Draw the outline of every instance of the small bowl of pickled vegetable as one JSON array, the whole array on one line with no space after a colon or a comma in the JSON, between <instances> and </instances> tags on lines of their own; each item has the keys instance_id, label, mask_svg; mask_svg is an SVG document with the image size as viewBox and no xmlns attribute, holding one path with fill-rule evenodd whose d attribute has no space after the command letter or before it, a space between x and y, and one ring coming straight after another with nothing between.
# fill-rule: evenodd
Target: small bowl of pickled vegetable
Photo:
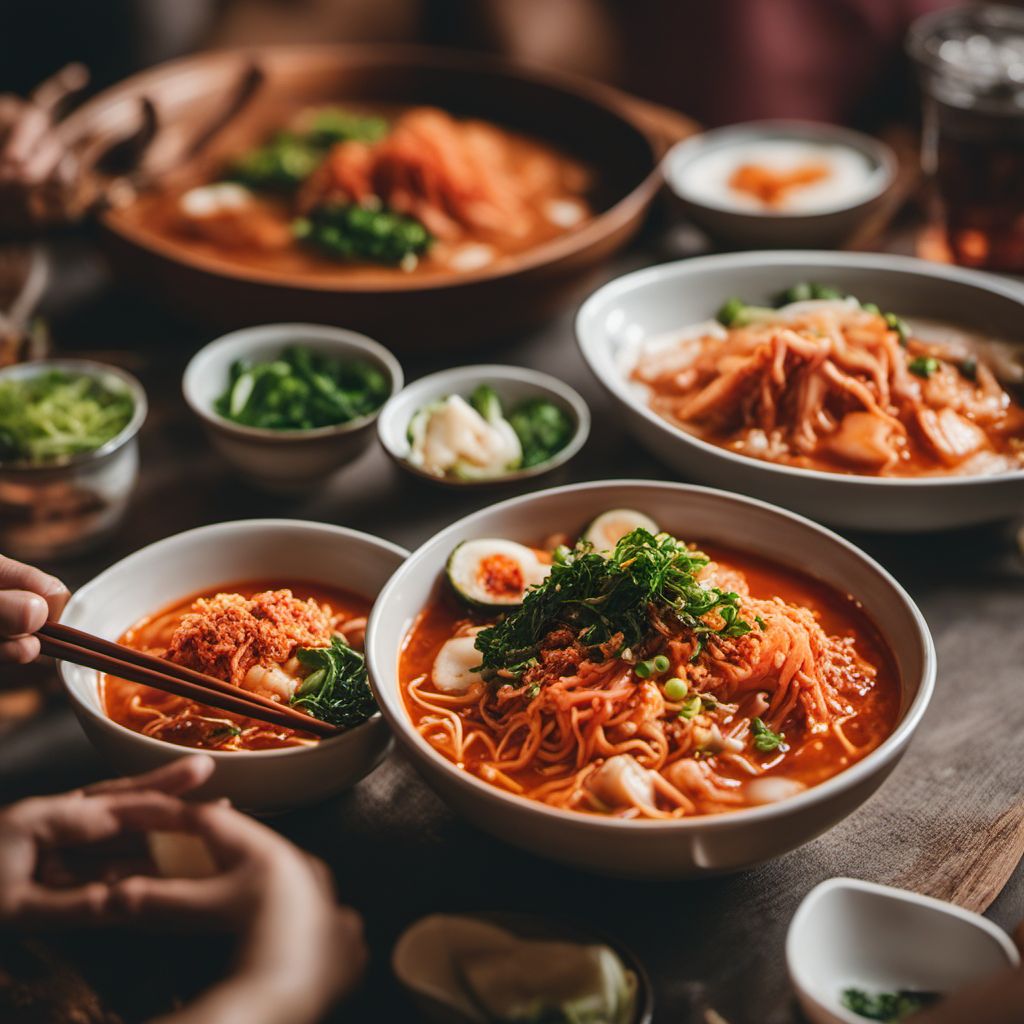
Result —
<instances>
[{"instance_id":1,"label":"small bowl of pickled vegetable","mask_svg":"<svg viewBox=\"0 0 1024 1024\"><path fill-rule=\"evenodd\" d=\"M148 411L143 386L132 376L115 367L87 360L57 359L19 364L0 370L0 550L23 559L47 559L82 553L107 538L123 518L138 476L137 434Z\"/></svg>"},{"instance_id":2,"label":"small bowl of pickled vegetable","mask_svg":"<svg viewBox=\"0 0 1024 1024\"><path fill-rule=\"evenodd\" d=\"M303 324L271 324L231 332L201 349L187 366L183 380L183 396L206 428L212 444L244 479L262 489L284 493L300 492L327 481L334 473L360 456L373 441L374 422L386 401L403 387L401 364L384 347L359 333L330 326Z\"/></svg>"},{"instance_id":3,"label":"small bowl of pickled vegetable","mask_svg":"<svg viewBox=\"0 0 1024 1024\"><path fill-rule=\"evenodd\" d=\"M536 477L564 465L581 449L590 432L590 410L576 390L547 374L517 366L501 365L472 365L436 372L411 384L387 403L378 422L378 432L385 450L403 468L415 475L448 486L492 485Z\"/></svg>"}]
</instances>

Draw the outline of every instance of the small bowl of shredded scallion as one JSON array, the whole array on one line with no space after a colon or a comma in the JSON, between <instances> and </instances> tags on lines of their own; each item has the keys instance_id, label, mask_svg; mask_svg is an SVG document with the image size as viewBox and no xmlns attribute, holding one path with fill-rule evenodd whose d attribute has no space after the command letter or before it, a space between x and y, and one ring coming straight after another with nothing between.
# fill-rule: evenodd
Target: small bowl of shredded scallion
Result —
<instances>
[{"instance_id":1,"label":"small bowl of shredded scallion","mask_svg":"<svg viewBox=\"0 0 1024 1024\"><path fill-rule=\"evenodd\" d=\"M24 558L52 558L88 549L114 529L124 513L137 478L138 464L137 434L148 410L144 389L134 377L116 368L86 360L56 359L14 365L0 370L0 545L8 553Z\"/></svg>"}]
</instances>

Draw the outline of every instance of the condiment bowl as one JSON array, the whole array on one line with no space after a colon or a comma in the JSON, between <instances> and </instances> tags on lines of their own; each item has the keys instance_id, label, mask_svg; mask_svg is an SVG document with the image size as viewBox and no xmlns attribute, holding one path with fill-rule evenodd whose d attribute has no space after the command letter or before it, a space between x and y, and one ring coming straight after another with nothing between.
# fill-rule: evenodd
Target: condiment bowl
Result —
<instances>
[{"instance_id":1,"label":"condiment bowl","mask_svg":"<svg viewBox=\"0 0 1024 1024\"><path fill-rule=\"evenodd\" d=\"M386 404L378 419L378 434L385 451L401 468L414 475L442 486L461 488L494 486L538 477L564 465L576 455L589 437L591 416L587 404L573 388L546 373L518 366L495 364L462 366L433 373L410 384ZM505 410L524 400L534 398L546 399L564 410L571 419L574 429L569 442L549 460L531 467L505 473L500 476L469 480L431 474L410 461L409 427L413 416L427 405L454 394L468 398L472 391L480 384L492 385Z\"/></svg>"},{"instance_id":2,"label":"condiment bowl","mask_svg":"<svg viewBox=\"0 0 1024 1024\"><path fill-rule=\"evenodd\" d=\"M42 560L77 555L97 545L112 534L126 513L138 476L139 457L137 435L148 413L145 389L135 377L114 366L82 359L54 359L18 364L0 370L0 380L21 380L54 370L95 377L112 387L126 390L134 403L131 418L119 433L97 449L50 462L0 462L0 547L5 553L29 560Z\"/></svg>"},{"instance_id":3,"label":"condiment bowl","mask_svg":"<svg viewBox=\"0 0 1024 1024\"><path fill-rule=\"evenodd\" d=\"M227 389L231 365L241 358L257 361L273 359L287 347L297 345L336 359L366 361L380 368L389 380L389 395L395 395L404 384L400 363L386 348L366 336L341 328L315 324L281 323L241 329L218 338L200 350L187 365L182 382L184 398L203 425L212 444L241 477L256 486L273 492L294 493L325 482L334 472L358 458L372 443L374 426L380 410L342 424L306 430L273 430L240 425L217 414L214 401Z\"/></svg>"},{"instance_id":4,"label":"condiment bowl","mask_svg":"<svg viewBox=\"0 0 1024 1024\"><path fill-rule=\"evenodd\" d=\"M504 501L457 521L421 546L398 570L381 593L368 623L366 646L371 682L380 707L396 738L428 783L456 810L482 828L508 842L554 860L606 874L651 878L672 878L725 872L757 864L800 846L839 822L876 790L899 761L931 698L935 674L935 654L928 628L910 597L882 567L841 537L799 516L748 498L695 486L645 481L612 481L582 484L546 490ZM476 538L501 537L529 544L553 533L582 527L603 510L633 507L654 518L662 528L698 542L723 544L813 573L818 579L859 601L890 647L902 684L901 706L894 731L868 756L826 781L779 803L719 814L667 820L632 820L563 810L505 792L460 769L428 744L413 725L404 705L399 676L400 653L411 624L442 586L447 558L457 543Z\"/></svg>"},{"instance_id":5,"label":"condiment bowl","mask_svg":"<svg viewBox=\"0 0 1024 1024\"><path fill-rule=\"evenodd\" d=\"M873 994L906 990L946 995L1020 962L1019 954L1009 937L988 919L949 903L904 890L847 878L835 878L818 885L804 898L789 927L786 944L786 958L789 975L803 1011L814 1024L863 1024L864 1018L842 1004L843 991L852 987Z\"/></svg>"},{"instance_id":6,"label":"condiment bowl","mask_svg":"<svg viewBox=\"0 0 1024 1024\"><path fill-rule=\"evenodd\" d=\"M61 618L64 623L113 641L140 618L196 593L259 577L343 586L372 601L408 552L388 542L341 526L271 519L230 522L201 527L158 541L117 562L75 593ZM215 774L198 795L205 798L228 797L238 806L258 813L272 813L320 801L356 783L379 763L389 747L389 732L379 713L340 735L309 746L257 751L209 751L216 762ZM110 719L102 706L99 672L59 661L59 671L74 710L89 739L122 773L146 771L185 755L190 748L140 734Z\"/></svg>"},{"instance_id":7,"label":"condiment bowl","mask_svg":"<svg viewBox=\"0 0 1024 1024\"><path fill-rule=\"evenodd\" d=\"M1018 343L1022 338L1024 288L983 274L909 258L866 253L754 252L711 256L660 265L628 274L605 285L584 302L576 318L577 341L585 361L617 405L629 430L644 447L684 477L781 504L807 516L841 527L878 531L915 532L955 528L1017 516L1024 505L1024 470L980 476L883 477L825 472L788 466L741 455L703 440L669 422L650 409L642 389L628 379L637 348L645 339L711 318L730 295L761 303L799 280L831 285L907 317L942 321Z\"/></svg>"},{"instance_id":8,"label":"condiment bowl","mask_svg":"<svg viewBox=\"0 0 1024 1024\"><path fill-rule=\"evenodd\" d=\"M644 965L633 952L614 939L571 922L522 913L501 911L451 915L435 915L431 921L415 921L399 938L392 952L391 964L394 975L409 995L424 1020L442 1024L469 1024L483 1018L478 1008L468 1003L459 978L455 953L478 949L479 935L458 928L463 921L500 928L518 939L529 941L545 941L609 947L636 980L633 1012L623 1024L651 1024L654 1011L653 987ZM414 936L418 925L435 923L442 926L431 936Z\"/></svg>"},{"instance_id":9,"label":"condiment bowl","mask_svg":"<svg viewBox=\"0 0 1024 1024\"><path fill-rule=\"evenodd\" d=\"M696 135L677 143L663 159L663 172L668 185L680 200L690 219L716 240L741 248L780 247L794 248L815 247L829 248L841 245L873 214L895 179L896 159L889 146L864 134L839 126L806 121L772 120L733 125ZM698 164L716 156L725 156L734 150L738 156L745 146L782 140L802 142L855 152L865 165L865 175L858 187L852 184L846 196L837 196L834 201L805 211L786 209L750 209L698 195L691 184L691 176Z\"/></svg>"}]
</instances>

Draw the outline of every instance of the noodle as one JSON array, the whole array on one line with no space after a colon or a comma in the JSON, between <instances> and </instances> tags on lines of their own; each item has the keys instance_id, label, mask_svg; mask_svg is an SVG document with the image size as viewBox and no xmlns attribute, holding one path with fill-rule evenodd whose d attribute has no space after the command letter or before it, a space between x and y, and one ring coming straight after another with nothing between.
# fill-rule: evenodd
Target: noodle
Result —
<instances>
[{"instance_id":1,"label":"noodle","mask_svg":"<svg viewBox=\"0 0 1024 1024\"><path fill-rule=\"evenodd\" d=\"M822 781L874 749L891 729L900 697L889 655L853 603L816 584L750 557L730 554L727 561L712 562L702 573L702 583L729 586L739 595L739 615L761 626L737 636L711 634L700 647L694 635L661 622L633 658L576 659L556 628L549 637L555 645L541 652L529 686L516 681L473 681L464 693L443 692L432 684L431 667L441 646L451 638L475 634L483 621L446 598L426 608L413 628L402 653L401 678L407 710L424 741L461 768L506 791L559 808L631 818L676 818L724 811L758 802L747 788L753 781L777 775L788 793ZM670 667L657 678L639 678L636 659L665 655ZM752 725L784 740L776 749L759 749ZM686 696L674 699L666 694L667 679L685 681Z\"/></svg>"},{"instance_id":2,"label":"noodle","mask_svg":"<svg viewBox=\"0 0 1024 1024\"><path fill-rule=\"evenodd\" d=\"M351 594L298 583L295 588L306 596L298 600L290 590L254 583L232 585L229 591L197 596L139 622L119 638L121 643L148 654L169 659L243 687L253 688L245 677L254 666L273 672L284 671L297 646L324 646L333 633L342 633L348 643L361 650L368 602ZM109 718L133 730L163 741L204 749L239 751L315 745L316 737L201 705L190 700L107 675L102 683L102 700Z\"/></svg>"}]
</instances>

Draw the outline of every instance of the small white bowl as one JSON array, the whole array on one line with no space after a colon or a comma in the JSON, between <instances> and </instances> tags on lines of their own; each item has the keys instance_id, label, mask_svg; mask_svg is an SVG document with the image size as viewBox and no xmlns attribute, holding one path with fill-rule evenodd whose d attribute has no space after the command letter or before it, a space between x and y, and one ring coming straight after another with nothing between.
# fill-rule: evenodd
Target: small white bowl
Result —
<instances>
[{"instance_id":1,"label":"small white bowl","mask_svg":"<svg viewBox=\"0 0 1024 1024\"><path fill-rule=\"evenodd\" d=\"M895 255L806 252L734 253L673 262L630 273L601 287L582 304L576 319L577 340L585 362L619 407L626 426L644 447L684 477L773 502L834 526L875 531L916 532L949 529L1015 517L1024 509L1024 469L984 476L880 477L826 472L788 466L734 453L675 426L651 410L641 390L628 379L621 363L642 340L712 318L725 299L736 295L751 303L764 302L798 281L811 281L838 287L911 319L918 316L941 320L1014 341L1023 338L1024 292L1020 285L980 273Z\"/></svg>"},{"instance_id":2,"label":"small white bowl","mask_svg":"<svg viewBox=\"0 0 1024 1024\"><path fill-rule=\"evenodd\" d=\"M948 995L999 970L1019 965L1020 957L1009 936L985 918L946 902L904 890L847 878L835 878L818 885L803 900L790 925L786 943L786 960L790 979L805 1015L816 1024L863 1024L865 1018L843 1007L841 997L846 988L858 988L873 993L907 989Z\"/></svg>"},{"instance_id":3,"label":"small white bowl","mask_svg":"<svg viewBox=\"0 0 1024 1024\"><path fill-rule=\"evenodd\" d=\"M156 542L119 561L76 592L61 617L64 623L113 641L140 618L198 592L253 578L293 580L345 587L371 601L408 554L404 549L375 537L336 525L272 519L229 522L201 527ZM391 744L388 730L378 713L365 723L313 746L261 751L208 751L217 763L215 773L198 794L204 798L228 797L238 806L258 813L273 813L320 801L354 784L378 764ZM186 755L190 748L145 736L111 720L101 706L98 672L62 661L57 665L74 710L89 739L123 774L145 771Z\"/></svg>"},{"instance_id":4,"label":"small white bowl","mask_svg":"<svg viewBox=\"0 0 1024 1024\"><path fill-rule=\"evenodd\" d=\"M410 384L387 402L377 422L379 438L388 455L402 468L416 476L444 486L459 487L494 486L540 476L565 464L582 448L589 435L591 418L587 404L575 390L556 378L535 370L505 364L484 364L462 366L433 373ZM464 480L430 474L410 461L409 425L415 413L429 404L454 394L467 398L479 384L489 384L498 395L505 412L521 401L532 398L544 398L561 407L570 417L575 430L567 445L546 462L499 476L480 480Z\"/></svg>"},{"instance_id":5,"label":"small white bowl","mask_svg":"<svg viewBox=\"0 0 1024 1024\"><path fill-rule=\"evenodd\" d=\"M662 167L667 183L683 205L691 219L715 239L742 248L781 247L836 247L846 241L876 208L894 181L897 161L888 145L861 133L831 124L794 120L764 120L729 126L702 133L679 142L665 156ZM860 187L851 189L848 197L806 211L794 210L751 209L699 197L693 192L686 177L699 162L734 149L739 156L745 146L778 141L791 141L836 147L856 152L869 169Z\"/></svg>"},{"instance_id":6,"label":"small white bowl","mask_svg":"<svg viewBox=\"0 0 1024 1024\"><path fill-rule=\"evenodd\" d=\"M807 520L766 504L719 491L677 484L629 480L579 484L537 492L498 503L459 520L427 541L406 560L382 591L367 624L366 651L371 683L383 714L414 765L446 801L480 827L513 844L558 861L611 875L650 878L674 878L720 873L758 864L798 847L838 823L877 789L900 759L930 700L935 678L935 651L925 620L905 591L883 568L844 539ZM450 551L462 540L497 536L533 545L545 536L583 526L601 512L612 508L635 508L651 516L662 528L698 542L718 543L798 567L860 602L893 652L903 689L899 719L893 732L868 756L822 784L775 804L725 813L662 821L621 819L564 810L510 794L462 770L427 743L414 726L403 703L399 678L399 654L412 623L437 592Z\"/></svg>"},{"instance_id":7,"label":"small white bowl","mask_svg":"<svg viewBox=\"0 0 1024 1024\"><path fill-rule=\"evenodd\" d=\"M397 359L383 346L362 334L332 326L282 322L241 329L222 336L198 351L186 367L182 383L183 397L206 429L212 444L245 480L265 490L291 494L324 482L330 475L362 454L373 441L373 425L381 410L342 424L301 431L272 430L239 425L216 413L214 404L227 388L231 365L240 358L262 361L276 358L287 346L298 345L332 358L365 360L379 367L389 379L389 397L395 395L403 386L403 372Z\"/></svg>"}]
</instances>

